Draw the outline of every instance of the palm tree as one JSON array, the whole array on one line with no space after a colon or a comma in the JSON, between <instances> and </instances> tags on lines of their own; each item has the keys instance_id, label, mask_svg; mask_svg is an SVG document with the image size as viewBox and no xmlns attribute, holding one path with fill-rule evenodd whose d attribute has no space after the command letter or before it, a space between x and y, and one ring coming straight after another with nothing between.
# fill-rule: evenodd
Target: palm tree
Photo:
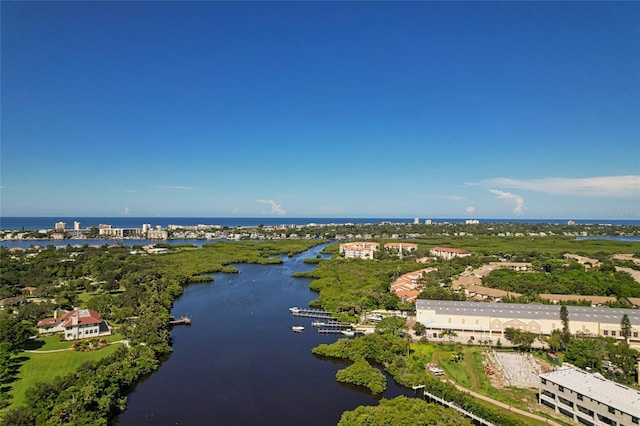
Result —
<instances>
[{"instance_id":1,"label":"palm tree","mask_svg":"<svg viewBox=\"0 0 640 426\"><path fill-rule=\"evenodd\" d=\"M445 336L448 336L449 341L452 342L454 338L458 336L458 335L454 330L450 329L444 329L446 330L442 330L439 334L439 337L442 338Z\"/></svg>"}]
</instances>

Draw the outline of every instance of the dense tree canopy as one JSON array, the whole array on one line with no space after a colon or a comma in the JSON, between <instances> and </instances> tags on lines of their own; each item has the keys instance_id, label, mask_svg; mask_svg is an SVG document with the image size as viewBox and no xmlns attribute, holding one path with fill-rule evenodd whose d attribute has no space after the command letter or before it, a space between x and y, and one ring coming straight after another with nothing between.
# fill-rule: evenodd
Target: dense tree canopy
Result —
<instances>
[{"instance_id":1,"label":"dense tree canopy","mask_svg":"<svg viewBox=\"0 0 640 426\"><path fill-rule=\"evenodd\" d=\"M348 411L343 414L338 424L340 426L358 426L365 425L376 426L399 425L449 425L453 426L472 425L471 421L455 411L435 404L431 404L416 398L408 398L404 396L400 396L391 400L382 399L378 406L361 406L352 411Z\"/></svg>"}]
</instances>

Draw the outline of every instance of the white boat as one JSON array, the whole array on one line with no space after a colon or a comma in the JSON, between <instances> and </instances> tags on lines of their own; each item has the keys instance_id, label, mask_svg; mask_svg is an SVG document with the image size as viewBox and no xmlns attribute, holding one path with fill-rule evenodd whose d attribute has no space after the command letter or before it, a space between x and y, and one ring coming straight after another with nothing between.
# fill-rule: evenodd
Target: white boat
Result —
<instances>
[{"instance_id":1,"label":"white boat","mask_svg":"<svg viewBox=\"0 0 640 426\"><path fill-rule=\"evenodd\" d=\"M310 324L314 327L321 327L327 325L325 322L318 321L314 321Z\"/></svg>"},{"instance_id":2,"label":"white boat","mask_svg":"<svg viewBox=\"0 0 640 426\"><path fill-rule=\"evenodd\" d=\"M300 308L296 307L290 307L289 310L291 313L298 313L300 310Z\"/></svg>"},{"instance_id":3,"label":"white boat","mask_svg":"<svg viewBox=\"0 0 640 426\"><path fill-rule=\"evenodd\" d=\"M296 332L300 332L304 331L304 327L302 326L292 326L292 331Z\"/></svg>"},{"instance_id":4,"label":"white boat","mask_svg":"<svg viewBox=\"0 0 640 426\"><path fill-rule=\"evenodd\" d=\"M345 330L342 330L341 332L344 336L351 337L355 336L355 332L349 329Z\"/></svg>"}]
</instances>

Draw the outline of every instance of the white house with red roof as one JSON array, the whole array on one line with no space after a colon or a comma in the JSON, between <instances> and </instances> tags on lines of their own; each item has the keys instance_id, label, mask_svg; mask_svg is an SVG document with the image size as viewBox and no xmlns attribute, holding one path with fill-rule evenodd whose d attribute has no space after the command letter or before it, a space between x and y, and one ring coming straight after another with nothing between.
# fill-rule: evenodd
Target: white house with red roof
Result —
<instances>
[{"instance_id":1,"label":"white house with red roof","mask_svg":"<svg viewBox=\"0 0 640 426\"><path fill-rule=\"evenodd\" d=\"M54 317L41 320L37 324L39 333L54 333L63 332L65 340L75 340L110 335L111 331L109 327L106 323L95 310L85 309L69 311L61 316L57 316L57 311Z\"/></svg>"}]
</instances>

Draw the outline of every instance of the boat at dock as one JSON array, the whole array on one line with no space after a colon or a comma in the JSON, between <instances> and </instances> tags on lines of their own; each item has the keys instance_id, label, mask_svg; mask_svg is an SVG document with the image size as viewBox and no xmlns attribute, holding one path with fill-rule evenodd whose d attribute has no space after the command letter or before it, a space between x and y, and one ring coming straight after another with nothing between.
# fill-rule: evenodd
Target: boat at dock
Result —
<instances>
[{"instance_id":1,"label":"boat at dock","mask_svg":"<svg viewBox=\"0 0 640 426\"><path fill-rule=\"evenodd\" d=\"M304 326L292 326L292 331L296 332L300 332L304 331Z\"/></svg>"},{"instance_id":2,"label":"boat at dock","mask_svg":"<svg viewBox=\"0 0 640 426\"><path fill-rule=\"evenodd\" d=\"M314 327L322 327L327 325L327 323L320 321L314 321L310 324Z\"/></svg>"},{"instance_id":3,"label":"boat at dock","mask_svg":"<svg viewBox=\"0 0 640 426\"><path fill-rule=\"evenodd\" d=\"M347 337L351 337L355 336L355 332L353 330L347 329L349 330L342 330L341 333L342 334Z\"/></svg>"},{"instance_id":4,"label":"boat at dock","mask_svg":"<svg viewBox=\"0 0 640 426\"><path fill-rule=\"evenodd\" d=\"M296 307L290 307L289 310L291 313L296 313L300 312L300 308Z\"/></svg>"}]
</instances>

